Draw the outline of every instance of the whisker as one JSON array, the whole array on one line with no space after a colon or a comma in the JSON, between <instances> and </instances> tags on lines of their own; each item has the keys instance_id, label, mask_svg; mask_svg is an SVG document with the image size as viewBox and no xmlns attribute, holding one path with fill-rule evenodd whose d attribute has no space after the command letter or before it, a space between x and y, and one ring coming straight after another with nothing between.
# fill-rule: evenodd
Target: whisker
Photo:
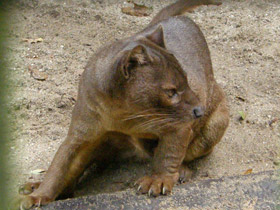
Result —
<instances>
[{"instance_id":1,"label":"whisker","mask_svg":"<svg viewBox=\"0 0 280 210\"><path fill-rule=\"evenodd\" d=\"M159 113L154 113L149 114L143 114L133 115L122 120L125 121L126 121L139 118L144 118L158 116L168 116L171 114Z\"/></svg>"},{"instance_id":2,"label":"whisker","mask_svg":"<svg viewBox=\"0 0 280 210\"><path fill-rule=\"evenodd\" d=\"M170 111L163 108L149 108L151 109L147 109L134 113L132 113L133 115L142 114L149 112L158 113L158 112L163 113L172 113Z\"/></svg>"},{"instance_id":3,"label":"whisker","mask_svg":"<svg viewBox=\"0 0 280 210\"><path fill-rule=\"evenodd\" d=\"M143 122L143 123L138 125L137 127L136 125L136 129L140 129L147 130L151 129L156 126L161 126L163 124L170 123L168 122L173 121L172 118L157 118L147 121Z\"/></svg>"},{"instance_id":4,"label":"whisker","mask_svg":"<svg viewBox=\"0 0 280 210\"><path fill-rule=\"evenodd\" d=\"M145 121L142 123L136 126L139 128L154 124L161 122L161 121L165 119L163 118L153 118L153 119Z\"/></svg>"},{"instance_id":5,"label":"whisker","mask_svg":"<svg viewBox=\"0 0 280 210\"><path fill-rule=\"evenodd\" d=\"M177 123L178 119L176 117L176 113L173 112L175 111L165 109L163 108L150 108L152 109L147 109L134 113L127 113L127 116L122 119L122 121L137 120L138 120L138 123L132 127L134 130L139 130L146 131L151 129L157 126L161 126L163 128L170 126Z\"/></svg>"},{"instance_id":6,"label":"whisker","mask_svg":"<svg viewBox=\"0 0 280 210\"><path fill-rule=\"evenodd\" d=\"M155 126L159 127L160 125L160 127L165 124L168 124L169 123L169 119L166 119L159 121L154 124L146 125L144 128L144 130L149 130L155 127Z\"/></svg>"},{"instance_id":7,"label":"whisker","mask_svg":"<svg viewBox=\"0 0 280 210\"><path fill-rule=\"evenodd\" d=\"M154 125L159 121L163 119L161 118L154 118L149 120L148 120L141 123L135 126L135 129L139 129L137 130L141 129L144 130L142 129L146 130L147 129L143 129L150 125Z\"/></svg>"},{"instance_id":8,"label":"whisker","mask_svg":"<svg viewBox=\"0 0 280 210\"><path fill-rule=\"evenodd\" d=\"M152 116L166 115L171 114L167 112L167 110L156 108L153 108L144 110L134 113L128 113L126 118L123 120L128 120L136 118Z\"/></svg>"},{"instance_id":9,"label":"whisker","mask_svg":"<svg viewBox=\"0 0 280 210\"><path fill-rule=\"evenodd\" d=\"M169 120L171 121L167 124L163 125L162 129L163 128L166 128L168 126L176 126L182 123L184 123L184 120L176 118L171 119L173 120Z\"/></svg>"}]
</instances>

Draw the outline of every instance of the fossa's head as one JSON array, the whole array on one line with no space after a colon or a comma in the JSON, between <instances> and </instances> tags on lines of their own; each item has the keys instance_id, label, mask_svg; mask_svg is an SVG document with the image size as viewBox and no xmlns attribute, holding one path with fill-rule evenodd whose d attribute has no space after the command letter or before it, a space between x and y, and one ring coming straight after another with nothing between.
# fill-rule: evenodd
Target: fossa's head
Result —
<instances>
[{"instance_id":1,"label":"fossa's head","mask_svg":"<svg viewBox=\"0 0 280 210\"><path fill-rule=\"evenodd\" d=\"M204 113L199 100L189 86L186 73L182 69L176 58L165 49L163 32L160 26L156 31L142 39L130 43L118 57L115 63L115 71L116 73L115 80L117 80L118 87L115 86L118 90L128 113L127 120L138 120L144 123L151 124L156 123L168 126L168 125L184 123L202 117Z\"/></svg>"}]
</instances>

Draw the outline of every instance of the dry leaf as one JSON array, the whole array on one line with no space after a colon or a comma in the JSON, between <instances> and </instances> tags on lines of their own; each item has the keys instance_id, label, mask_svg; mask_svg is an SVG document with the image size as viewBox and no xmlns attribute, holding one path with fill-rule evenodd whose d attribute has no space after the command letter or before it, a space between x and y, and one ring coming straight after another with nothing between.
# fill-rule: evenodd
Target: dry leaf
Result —
<instances>
[{"instance_id":1,"label":"dry leaf","mask_svg":"<svg viewBox=\"0 0 280 210\"><path fill-rule=\"evenodd\" d=\"M42 38L38 38L36 39L23 39L24 42L28 42L30 44L41 42L43 42L43 39Z\"/></svg>"},{"instance_id":2,"label":"dry leaf","mask_svg":"<svg viewBox=\"0 0 280 210\"><path fill-rule=\"evenodd\" d=\"M236 96L235 98L243 102L245 102L245 99L244 98L240 96Z\"/></svg>"},{"instance_id":3,"label":"dry leaf","mask_svg":"<svg viewBox=\"0 0 280 210\"><path fill-rule=\"evenodd\" d=\"M279 118L278 118L273 118L275 119L271 120L268 122L269 126L273 127L271 126L279 120Z\"/></svg>"},{"instance_id":4,"label":"dry leaf","mask_svg":"<svg viewBox=\"0 0 280 210\"><path fill-rule=\"evenodd\" d=\"M47 172L43 169L37 169L32 171L31 170L31 174L41 174L45 172Z\"/></svg>"},{"instance_id":5,"label":"dry leaf","mask_svg":"<svg viewBox=\"0 0 280 210\"><path fill-rule=\"evenodd\" d=\"M249 169L245 171L244 174L245 175L251 174L253 170L254 169Z\"/></svg>"},{"instance_id":6,"label":"dry leaf","mask_svg":"<svg viewBox=\"0 0 280 210\"><path fill-rule=\"evenodd\" d=\"M123 13L128 15L141 17L142 16L148 16L152 13L152 9L147 7L143 5L135 4L137 3L132 2L134 5L134 7L123 7L121 10Z\"/></svg>"},{"instance_id":7,"label":"dry leaf","mask_svg":"<svg viewBox=\"0 0 280 210\"><path fill-rule=\"evenodd\" d=\"M29 66L28 68L32 77L37 80L43 81L47 79L48 77L48 75L44 72L42 72L32 68L32 67Z\"/></svg>"}]
</instances>

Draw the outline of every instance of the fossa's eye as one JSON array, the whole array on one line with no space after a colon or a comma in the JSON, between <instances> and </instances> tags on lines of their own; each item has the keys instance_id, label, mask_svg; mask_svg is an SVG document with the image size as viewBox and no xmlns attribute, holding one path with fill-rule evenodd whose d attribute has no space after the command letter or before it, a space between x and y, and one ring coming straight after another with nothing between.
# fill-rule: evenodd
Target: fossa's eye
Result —
<instances>
[{"instance_id":1,"label":"fossa's eye","mask_svg":"<svg viewBox=\"0 0 280 210\"><path fill-rule=\"evenodd\" d=\"M178 95L177 90L174 88L170 89L168 89L167 88L166 93L169 98L177 97Z\"/></svg>"}]
</instances>

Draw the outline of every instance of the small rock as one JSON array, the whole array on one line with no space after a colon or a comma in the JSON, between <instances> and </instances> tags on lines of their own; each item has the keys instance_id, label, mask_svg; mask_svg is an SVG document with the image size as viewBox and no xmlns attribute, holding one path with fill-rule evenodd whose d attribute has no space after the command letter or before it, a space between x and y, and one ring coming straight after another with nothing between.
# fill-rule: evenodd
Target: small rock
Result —
<instances>
[{"instance_id":1,"label":"small rock","mask_svg":"<svg viewBox=\"0 0 280 210\"><path fill-rule=\"evenodd\" d=\"M53 10L48 13L51 17L56 18L61 15L60 14L58 11L54 10Z\"/></svg>"},{"instance_id":2,"label":"small rock","mask_svg":"<svg viewBox=\"0 0 280 210\"><path fill-rule=\"evenodd\" d=\"M95 15L94 17L96 21L98 21L102 20L102 19L101 15Z\"/></svg>"},{"instance_id":3,"label":"small rock","mask_svg":"<svg viewBox=\"0 0 280 210\"><path fill-rule=\"evenodd\" d=\"M40 70L35 69L30 66L29 65L28 69L32 77L37 80L43 81L47 79L48 77L48 75L44 72L38 71Z\"/></svg>"}]
</instances>

